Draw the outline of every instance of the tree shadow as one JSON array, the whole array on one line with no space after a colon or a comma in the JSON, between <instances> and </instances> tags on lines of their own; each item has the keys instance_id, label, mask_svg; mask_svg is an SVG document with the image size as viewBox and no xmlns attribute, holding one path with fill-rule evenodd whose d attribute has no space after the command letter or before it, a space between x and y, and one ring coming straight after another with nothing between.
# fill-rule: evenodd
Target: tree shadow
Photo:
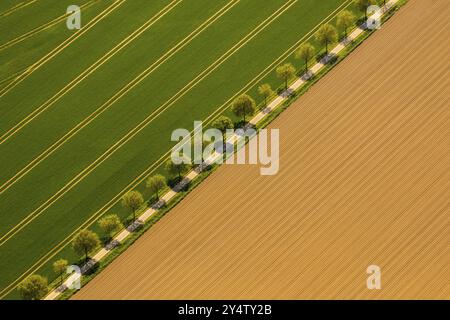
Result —
<instances>
[{"instance_id":1,"label":"tree shadow","mask_svg":"<svg viewBox=\"0 0 450 320\"><path fill-rule=\"evenodd\" d=\"M329 54L323 54L318 62L324 65L331 65L336 63L338 59L338 57L336 54L332 53L327 53Z\"/></svg>"},{"instance_id":2,"label":"tree shadow","mask_svg":"<svg viewBox=\"0 0 450 320\"><path fill-rule=\"evenodd\" d=\"M212 169L212 165L204 162L203 163L195 167L194 170L196 173L201 174L199 173L210 171Z\"/></svg>"},{"instance_id":3,"label":"tree shadow","mask_svg":"<svg viewBox=\"0 0 450 320\"><path fill-rule=\"evenodd\" d=\"M260 111L262 112L264 112L262 113L267 114L271 112L272 110L273 109L267 106Z\"/></svg>"},{"instance_id":4,"label":"tree shadow","mask_svg":"<svg viewBox=\"0 0 450 320\"><path fill-rule=\"evenodd\" d=\"M226 142L219 141L215 143L214 146L216 152L223 155L223 154L233 152L234 144L227 142Z\"/></svg>"},{"instance_id":5,"label":"tree shadow","mask_svg":"<svg viewBox=\"0 0 450 320\"><path fill-rule=\"evenodd\" d=\"M157 210L163 208L165 205L166 207L166 201L162 199L157 200L159 201L148 203L148 206L155 210Z\"/></svg>"},{"instance_id":6,"label":"tree shadow","mask_svg":"<svg viewBox=\"0 0 450 320\"><path fill-rule=\"evenodd\" d=\"M67 285L63 284L59 285L55 290L56 292L61 293L62 293L68 289Z\"/></svg>"},{"instance_id":7,"label":"tree shadow","mask_svg":"<svg viewBox=\"0 0 450 320\"><path fill-rule=\"evenodd\" d=\"M281 88L277 90L277 94L282 97L285 98L287 98L294 94L295 92L294 90L290 88L286 89L285 88Z\"/></svg>"},{"instance_id":8,"label":"tree shadow","mask_svg":"<svg viewBox=\"0 0 450 320\"><path fill-rule=\"evenodd\" d=\"M364 30L367 28L367 19L364 17L360 17L362 18L357 19L356 24L358 27Z\"/></svg>"},{"instance_id":9,"label":"tree shadow","mask_svg":"<svg viewBox=\"0 0 450 320\"><path fill-rule=\"evenodd\" d=\"M140 229L143 225L143 221L137 219L127 226L126 230L131 233L132 233Z\"/></svg>"},{"instance_id":10,"label":"tree shadow","mask_svg":"<svg viewBox=\"0 0 450 320\"><path fill-rule=\"evenodd\" d=\"M236 129L240 128L245 127L245 126L248 122L247 119L244 123L244 120L240 120L234 123L234 128Z\"/></svg>"},{"instance_id":11,"label":"tree shadow","mask_svg":"<svg viewBox=\"0 0 450 320\"><path fill-rule=\"evenodd\" d=\"M91 275L95 273L98 270L99 266L99 262L93 259L91 259L81 267L81 273L84 275Z\"/></svg>"},{"instance_id":12,"label":"tree shadow","mask_svg":"<svg viewBox=\"0 0 450 320\"><path fill-rule=\"evenodd\" d=\"M177 184L181 182L183 179L183 177L179 177L178 176L170 178L167 180L167 184L173 191L173 188L175 188Z\"/></svg>"},{"instance_id":13,"label":"tree shadow","mask_svg":"<svg viewBox=\"0 0 450 320\"><path fill-rule=\"evenodd\" d=\"M342 36L339 40L339 41L342 45L346 46L350 44L351 44L352 40L347 36L343 35L345 36Z\"/></svg>"},{"instance_id":14,"label":"tree shadow","mask_svg":"<svg viewBox=\"0 0 450 320\"><path fill-rule=\"evenodd\" d=\"M308 70L307 72L302 74L301 79L304 81L308 81L312 80L315 76L315 74L312 70Z\"/></svg>"},{"instance_id":15,"label":"tree shadow","mask_svg":"<svg viewBox=\"0 0 450 320\"><path fill-rule=\"evenodd\" d=\"M105 246L104 248L109 251L110 251L117 247L121 245L120 241L116 240L111 240L113 241L108 242Z\"/></svg>"},{"instance_id":16,"label":"tree shadow","mask_svg":"<svg viewBox=\"0 0 450 320\"><path fill-rule=\"evenodd\" d=\"M100 235L100 240L103 246L106 246L112 239L112 237L108 235L102 235L101 237Z\"/></svg>"},{"instance_id":17,"label":"tree shadow","mask_svg":"<svg viewBox=\"0 0 450 320\"><path fill-rule=\"evenodd\" d=\"M191 182L192 181L187 178L182 178L177 184L172 187L172 189L173 191L178 193L179 192L188 190L189 187Z\"/></svg>"},{"instance_id":18,"label":"tree shadow","mask_svg":"<svg viewBox=\"0 0 450 320\"><path fill-rule=\"evenodd\" d=\"M281 97L286 98L286 99L295 94L295 90L294 90L290 88L286 89L288 90L283 91L280 95Z\"/></svg>"}]
</instances>

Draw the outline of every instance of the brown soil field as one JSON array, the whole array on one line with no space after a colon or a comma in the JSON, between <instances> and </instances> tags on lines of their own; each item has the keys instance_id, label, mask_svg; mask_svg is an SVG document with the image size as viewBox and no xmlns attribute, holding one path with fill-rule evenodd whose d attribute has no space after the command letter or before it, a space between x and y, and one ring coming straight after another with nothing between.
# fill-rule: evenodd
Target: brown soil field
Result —
<instances>
[{"instance_id":1,"label":"brown soil field","mask_svg":"<svg viewBox=\"0 0 450 320\"><path fill-rule=\"evenodd\" d=\"M280 128L280 172L274 176L260 176L259 166L223 166L190 194L174 209L76 295L74 299L394 299L449 299L448 160L448 96L449 44L445 37L448 9L446 1L412 0L345 60L273 122L269 128ZM367 290L367 267L373 264L381 266L382 290Z\"/></svg>"}]
</instances>

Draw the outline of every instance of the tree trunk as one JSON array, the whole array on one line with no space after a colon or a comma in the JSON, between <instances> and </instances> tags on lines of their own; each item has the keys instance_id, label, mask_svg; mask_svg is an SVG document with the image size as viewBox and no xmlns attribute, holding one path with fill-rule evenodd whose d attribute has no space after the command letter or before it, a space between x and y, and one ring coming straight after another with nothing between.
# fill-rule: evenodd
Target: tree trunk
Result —
<instances>
[{"instance_id":1,"label":"tree trunk","mask_svg":"<svg viewBox=\"0 0 450 320\"><path fill-rule=\"evenodd\" d=\"M225 134L226 133L222 132L223 148L223 157L225 157L226 149L226 141Z\"/></svg>"}]
</instances>

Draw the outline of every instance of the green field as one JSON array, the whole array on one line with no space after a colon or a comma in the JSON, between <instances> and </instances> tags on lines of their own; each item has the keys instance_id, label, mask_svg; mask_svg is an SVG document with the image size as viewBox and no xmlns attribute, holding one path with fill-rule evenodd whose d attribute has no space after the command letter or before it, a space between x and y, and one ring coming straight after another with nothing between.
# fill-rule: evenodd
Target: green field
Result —
<instances>
[{"instance_id":1,"label":"green field","mask_svg":"<svg viewBox=\"0 0 450 320\"><path fill-rule=\"evenodd\" d=\"M148 175L163 171L162 167L173 144L169 138L175 128L192 129L194 119L209 123L220 114L230 115L230 102L241 93L247 92L260 102L255 89L260 83L268 82L275 88L282 84L273 71L282 62L291 61L300 69L302 62L293 59L293 51L304 41L314 42L313 32L325 21L332 21L336 14L350 4L350 0L214 0L164 0L105 1L80 1L79 5L88 5L82 12L83 29L100 14L109 13L88 30L21 80L15 82L15 77L34 64L75 33L67 29L64 20L14 45L1 49L2 45L64 14L70 0L39 0L2 17L2 13L15 5L15 0L0 3L0 215L0 298L16 298L15 287L21 280L33 273L43 274L52 280L51 263L62 257L74 263L79 261L70 248L70 241L74 234L85 227L96 231L96 220L106 213L115 213L124 219L130 214L120 206L119 200L127 190L136 189L150 198L143 182ZM118 45L143 26L147 28L117 50ZM72 82L84 73L82 81ZM93 64L96 70L86 73ZM108 12L116 4L115 10Z\"/></svg>"}]
</instances>

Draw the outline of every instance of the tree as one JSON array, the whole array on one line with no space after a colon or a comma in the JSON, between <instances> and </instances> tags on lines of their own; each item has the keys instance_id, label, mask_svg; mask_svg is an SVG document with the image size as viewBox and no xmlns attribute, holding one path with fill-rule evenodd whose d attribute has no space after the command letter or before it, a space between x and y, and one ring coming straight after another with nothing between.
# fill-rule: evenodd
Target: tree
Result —
<instances>
[{"instance_id":1,"label":"tree","mask_svg":"<svg viewBox=\"0 0 450 320\"><path fill-rule=\"evenodd\" d=\"M288 88L288 83L289 79L293 77L295 74L296 70L294 66L290 63L287 63L278 67L277 66L276 72L278 77L284 80L285 84L285 90L289 89Z\"/></svg>"},{"instance_id":2,"label":"tree","mask_svg":"<svg viewBox=\"0 0 450 320\"><path fill-rule=\"evenodd\" d=\"M263 84L258 87L258 91L261 96L263 96L264 100L264 105L267 107L268 102L268 98L274 94L274 92L269 84Z\"/></svg>"},{"instance_id":3,"label":"tree","mask_svg":"<svg viewBox=\"0 0 450 320\"><path fill-rule=\"evenodd\" d=\"M376 3L375 2L374 0L355 0L355 4L358 9L359 10L363 12L365 17L365 20L367 20L367 11L368 7Z\"/></svg>"},{"instance_id":4,"label":"tree","mask_svg":"<svg viewBox=\"0 0 450 320\"><path fill-rule=\"evenodd\" d=\"M88 254L95 250L95 249L99 247L100 243L100 242L99 238L97 234L91 231L87 230L82 230L84 231L79 232L77 236L73 239L72 244L72 246L75 252L79 255L84 255L85 257L85 261L89 260L88 259Z\"/></svg>"},{"instance_id":5,"label":"tree","mask_svg":"<svg viewBox=\"0 0 450 320\"><path fill-rule=\"evenodd\" d=\"M17 288L19 293L24 300L38 300L42 298L49 292L47 279L39 275L33 275L20 283Z\"/></svg>"},{"instance_id":6,"label":"tree","mask_svg":"<svg viewBox=\"0 0 450 320\"><path fill-rule=\"evenodd\" d=\"M354 23L356 18L355 17L352 12L348 11L349 10L344 10L339 13L337 17L337 26L344 31L344 35L346 39L347 38L348 28L352 26Z\"/></svg>"},{"instance_id":7,"label":"tree","mask_svg":"<svg viewBox=\"0 0 450 320\"><path fill-rule=\"evenodd\" d=\"M306 44L302 44L296 52L295 54L295 58L303 60L305 65L305 73L307 73L309 69L308 64L309 60L313 58L315 54L315 48L309 43L304 43Z\"/></svg>"},{"instance_id":8,"label":"tree","mask_svg":"<svg viewBox=\"0 0 450 320\"><path fill-rule=\"evenodd\" d=\"M328 48L329 44L330 44L337 41L337 32L335 28L332 25L328 24L323 24L319 29L316 34L316 38L319 43L324 46L325 46L326 51L325 52L327 56L328 54Z\"/></svg>"},{"instance_id":9,"label":"tree","mask_svg":"<svg viewBox=\"0 0 450 320\"><path fill-rule=\"evenodd\" d=\"M184 174L189 170L190 166L190 165L183 162L179 164L175 164L170 158L166 163L166 171L172 176L177 175L180 180L181 180L182 176L182 174Z\"/></svg>"},{"instance_id":10,"label":"tree","mask_svg":"<svg viewBox=\"0 0 450 320\"><path fill-rule=\"evenodd\" d=\"M159 200L159 192L167 186L165 177L161 175L158 174L148 178L147 182L146 183L147 188L149 189L151 193L156 195L157 200Z\"/></svg>"},{"instance_id":11,"label":"tree","mask_svg":"<svg viewBox=\"0 0 450 320\"><path fill-rule=\"evenodd\" d=\"M136 218L135 215L137 210L143 205L144 201L143 197L141 193L137 191L130 191L123 196L122 201L122 206L132 211L133 213L133 220L137 219Z\"/></svg>"},{"instance_id":12,"label":"tree","mask_svg":"<svg viewBox=\"0 0 450 320\"><path fill-rule=\"evenodd\" d=\"M246 116L250 116L254 114L256 110L256 104L254 100L248 95L246 94L242 94L242 95L235 99L232 104L231 108L234 114L239 117L243 117L243 121L245 125L246 120Z\"/></svg>"},{"instance_id":13,"label":"tree","mask_svg":"<svg viewBox=\"0 0 450 320\"><path fill-rule=\"evenodd\" d=\"M63 282L63 275L65 272L68 265L68 261L63 259L59 259L53 263L53 271L57 274L60 279L60 286Z\"/></svg>"},{"instance_id":14,"label":"tree","mask_svg":"<svg viewBox=\"0 0 450 320\"><path fill-rule=\"evenodd\" d=\"M101 218L98 222L99 226L108 238L108 241L113 233L118 231L123 228L123 224L121 222L119 217L115 214L111 214Z\"/></svg>"}]
</instances>

